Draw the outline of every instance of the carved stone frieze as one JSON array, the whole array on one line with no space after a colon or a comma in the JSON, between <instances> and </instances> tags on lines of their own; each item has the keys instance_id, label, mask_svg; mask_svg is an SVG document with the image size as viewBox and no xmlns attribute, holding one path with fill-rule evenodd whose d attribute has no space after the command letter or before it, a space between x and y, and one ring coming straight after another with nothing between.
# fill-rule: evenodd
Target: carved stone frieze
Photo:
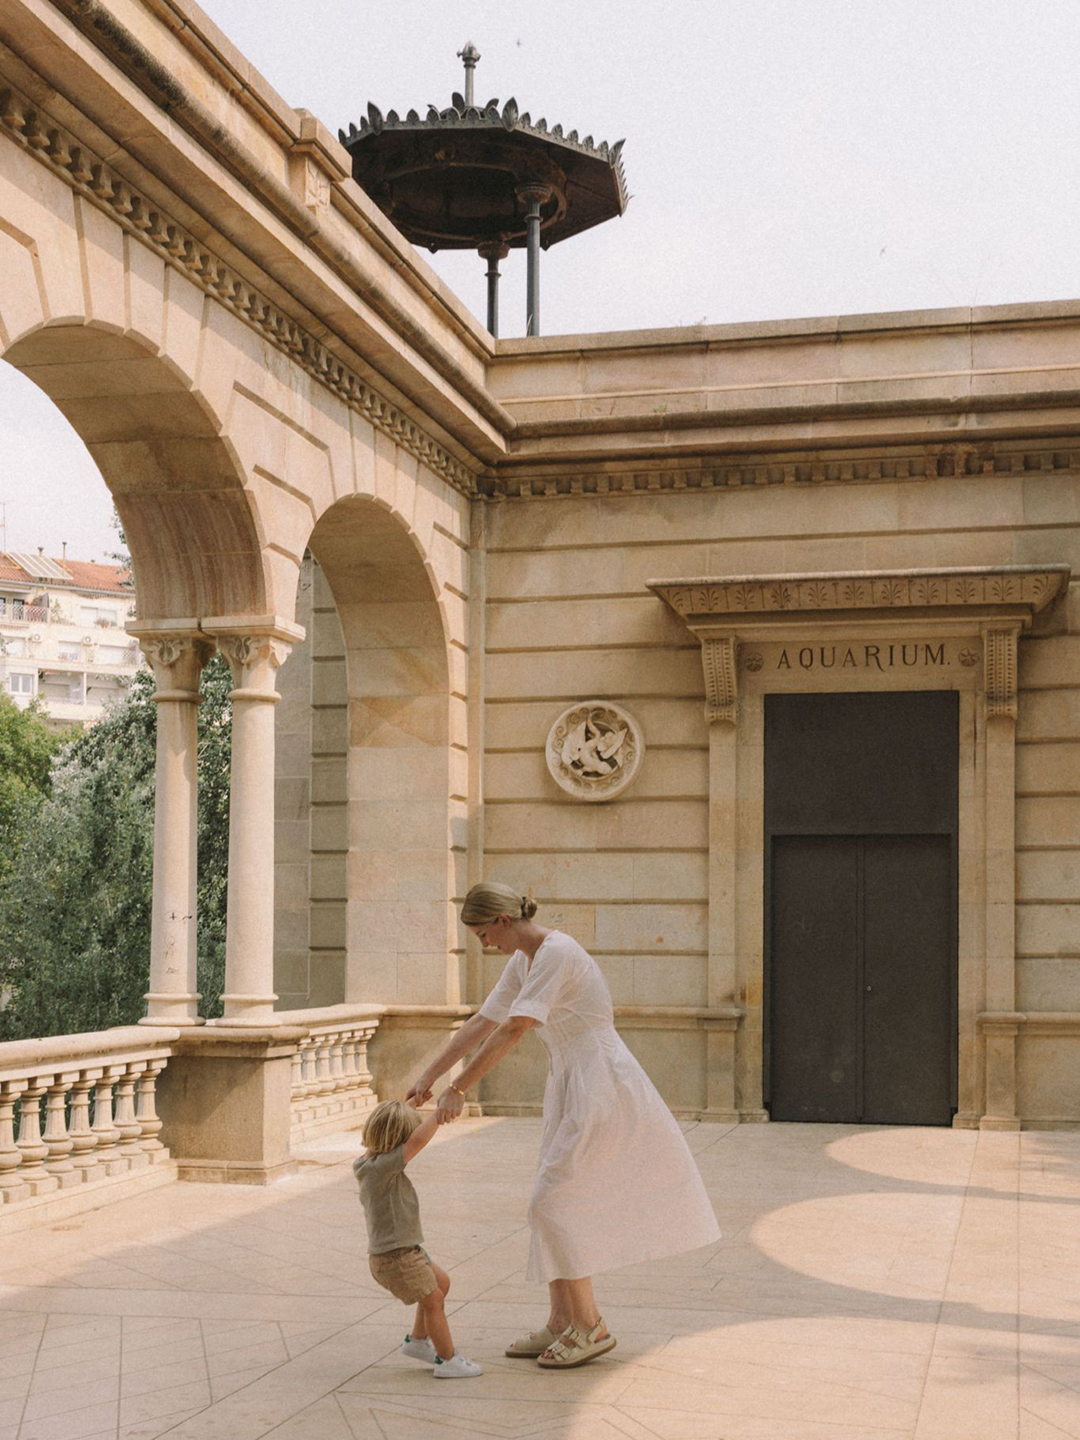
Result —
<instances>
[{"instance_id":1,"label":"carved stone frieze","mask_svg":"<svg viewBox=\"0 0 1080 1440\"><path fill-rule=\"evenodd\" d=\"M702 657L706 697L706 719L710 724L716 722L735 724L737 716L737 692L736 641L730 636L716 638L702 638Z\"/></svg>"},{"instance_id":2,"label":"carved stone frieze","mask_svg":"<svg viewBox=\"0 0 1080 1440\"><path fill-rule=\"evenodd\" d=\"M894 572L866 572L650 581L646 584L683 619L756 616L797 612L933 609L977 609L986 607L1019 606L1036 613L1050 604L1068 583L1069 566L1014 566L995 569L968 568Z\"/></svg>"},{"instance_id":3,"label":"carved stone frieze","mask_svg":"<svg viewBox=\"0 0 1080 1440\"><path fill-rule=\"evenodd\" d=\"M14 87L0 86L0 128L51 168L86 199L107 212L200 287L250 325L347 404L458 491L469 496L478 493L475 475L349 368L214 253L197 236L167 216L120 177L117 172ZM323 199L320 175L309 177L305 169L305 185L309 178L316 189L304 202L317 208Z\"/></svg>"},{"instance_id":4,"label":"carved stone frieze","mask_svg":"<svg viewBox=\"0 0 1080 1440\"><path fill-rule=\"evenodd\" d=\"M625 790L636 778L644 752L644 739L639 723L621 706L604 700L588 700L569 707L553 723L546 741L546 758L549 771L561 789L581 800L598 801L610 799Z\"/></svg>"}]
</instances>

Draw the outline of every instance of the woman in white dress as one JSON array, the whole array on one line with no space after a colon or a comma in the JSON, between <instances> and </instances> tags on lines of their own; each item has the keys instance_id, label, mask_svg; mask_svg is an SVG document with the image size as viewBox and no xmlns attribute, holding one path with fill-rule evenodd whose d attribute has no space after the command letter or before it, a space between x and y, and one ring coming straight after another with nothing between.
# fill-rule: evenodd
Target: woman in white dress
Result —
<instances>
[{"instance_id":1,"label":"woman in white dress","mask_svg":"<svg viewBox=\"0 0 1080 1440\"><path fill-rule=\"evenodd\" d=\"M551 1306L547 1326L509 1346L508 1356L535 1358L546 1368L572 1368L615 1348L597 1308L590 1278L599 1272L700 1247L720 1239L719 1228L692 1155L671 1112L615 1030L609 989L594 959L570 936L534 924L536 904L505 886L483 881L468 892L461 919L486 948L496 948L511 956L500 979L477 1014L469 1019L412 1085L408 1098L420 1104L430 1098L437 1078L480 1045L473 1059L438 1098L440 1124L459 1118L468 1092L533 1027L550 1053L540 1159L528 1213L531 1235L527 1279L548 1284Z\"/></svg>"}]
</instances>

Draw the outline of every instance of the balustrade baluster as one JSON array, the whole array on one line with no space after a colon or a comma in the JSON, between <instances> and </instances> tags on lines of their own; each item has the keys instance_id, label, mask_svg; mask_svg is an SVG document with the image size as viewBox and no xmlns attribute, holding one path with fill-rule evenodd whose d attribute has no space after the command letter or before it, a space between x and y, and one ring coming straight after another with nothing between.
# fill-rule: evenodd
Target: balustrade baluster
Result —
<instances>
[{"instance_id":1,"label":"balustrade baluster","mask_svg":"<svg viewBox=\"0 0 1080 1440\"><path fill-rule=\"evenodd\" d=\"M123 1066L107 1066L95 1086L93 1131L97 1137L96 1157L106 1174L114 1174L127 1168L126 1159L120 1155L119 1144L120 1132L113 1119L113 1092L117 1077L122 1074Z\"/></svg>"},{"instance_id":2,"label":"balustrade baluster","mask_svg":"<svg viewBox=\"0 0 1080 1440\"><path fill-rule=\"evenodd\" d=\"M105 1173L101 1168L95 1150L99 1140L90 1123L90 1092L103 1073L100 1069L81 1071L71 1088L71 1103L68 1133L72 1143L71 1157L73 1166L81 1181L99 1177Z\"/></svg>"},{"instance_id":3,"label":"balustrade baluster","mask_svg":"<svg viewBox=\"0 0 1080 1440\"><path fill-rule=\"evenodd\" d=\"M315 1114L321 1118L330 1113L329 1097L332 1093L334 1088L330 1065L330 1045L328 1036L320 1036L316 1042L316 1070L317 1084L316 1088L317 1102Z\"/></svg>"},{"instance_id":4,"label":"balustrade baluster","mask_svg":"<svg viewBox=\"0 0 1080 1440\"><path fill-rule=\"evenodd\" d=\"M358 1054L358 1031L350 1030L343 1036L343 1069L346 1083L344 1088L351 1100L358 1089L359 1077Z\"/></svg>"},{"instance_id":5,"label":"balustrade baluster","mask_svg":"<svg viewBox=\"0 0 1080 1440\"><path fill-rule=\"evenodd\" d=\"M23 1158L21 1174L32 1196L37 1196L58 1188L59 1180L47 1172L43 1162L49 1151L41 1136L41 1100L47 1089L48 1076L31 1078L21 1098L19 1132L17 1144Z\"/></svg>"},{"instance_id":6,"label":"balustrade baluster","mask_svg":"<svg viewBox=\"0 0 1080 1440\"><path fill-rule=\"evenodd\" d=\"M26 1088L26 1080L0 1082L0 1203L10 1203L26 1198L30 1192L19 1171L24 1156L15 1142L13 1116L15 1103Z\"/></svg>"},{"instance_id":7,"label":"balustrade baluster","mask_svg":"<svg viewBox=\"0 0 1080 1440\"><path fill-rule=\"evenodd\" d=\"M358 1032L357 1062L358 1066L359 1093L365 1097L374 1098L373 1077L368 1064L367 1054L369 1042L376 1029L377 1022L364 1025Z\"/></svg>"},{"instance_id":8,"label":"balustrade baluster","mask_svg":"<svg viewBox=\"0 0 1080 1440\"><path fill-rule=\"evenodd\" d=\"M137 1081L136 1118L141 1128L141 1149L150 1156L151 1162L164 1157L158 1152L165 1152L165 1147L158 1137L163 1125L156 1112L156 1082L167 1061L149 1061Z\"/></svg>"},{"instance_id":9,"label":"balustrade baluster","mask_svg":"<svg viewBox=\"0 0 1080 1440\"><path fill-rule=\"evenodd\" d=\"M47 1089L46 1114L46 1124L42 1139L47 1148L46 1171L57 1178L60 1189L78 1182L79 1177L70 1158L74 1143L68 1134L66 1108L66 1097L71 1085L78 1077L78 1072L61 1072L53 1075Z\"/></svg>"},{"instance_id":10,"label":"balustrade baluster","mask_svg":"<svg viewBox=\"0 0 1080 1440\"><path fill-rule=\"evenodd\" d=\"M348 1082L345 1074L343 1048L343 1036L339 1033L330 1038L330 1071L332 1083L332 1094L334 1098L331 1104L331 1113L340 1113L343 1108L343 1096Z\"/></svg>"},{"instance_id":11,"label":"balustrade baluster","mask_svg":"<svg viewBox=\"0 0 1080 1440\"><path fill-rule=\"evenodd\" d=\"M302 1072L305 1094L309 1095L317 1089L316 1078L316 1054L314 1041L308 1036L301 1043Z\"/></svg>"},{"instance_id":12,"label":"balustrade baluster","mask_svg":"<svg viewBox=\"0 0 1080 1440\"><path fill-rule=\"evenodd\" d=\"M135 1089L138 1078L145 1066L145 1062L141 1064L132 1063L125 1066L117 1081L116 1094L115 1122L120 1136L118 1150L120 1155L126 1158L131 1166L144 1162L146 1158L141 1145L142 1129L135 1112Z\"/></svg>"}]
</instances>

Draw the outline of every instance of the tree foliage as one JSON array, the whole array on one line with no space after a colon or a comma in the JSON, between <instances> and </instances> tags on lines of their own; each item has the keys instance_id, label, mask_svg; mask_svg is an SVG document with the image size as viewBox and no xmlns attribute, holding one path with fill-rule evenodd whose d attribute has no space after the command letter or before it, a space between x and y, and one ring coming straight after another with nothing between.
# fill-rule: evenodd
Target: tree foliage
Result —
<instances>
[{"instance_id":1,"label":"tree foliage","mask_svg":"<svg viewBox=\"0 0 1080 1440\"><path fill-rule=\"evenodd\" d=\"M62 743L63 736L46 728L36 704L21 710L5 691L0 691L0 885L17 863L19 848L29 828L28 822L50 791L52 760Z\"/></svg>"},{"instance_id":2,"label":"tree foliage","mask_svg":"<svg viewBox=\"0 0 1080 1440\"><path fill-rule=\"evenodd\" d=\"M152 887L156 716L151 675L140 672L124 696L96 725L61 747L52 767L51 792L20 812L15 860L0 883L0 983L7 1000L0 1012L0 1039L71 1033L134 1023L145 1013L144 994L148 988ZM230 736L229 670L218 657L203 670L199 730L199 982L206 1016L219 1014L223 980L227 869Z\"/></svg>"}]
</instances>

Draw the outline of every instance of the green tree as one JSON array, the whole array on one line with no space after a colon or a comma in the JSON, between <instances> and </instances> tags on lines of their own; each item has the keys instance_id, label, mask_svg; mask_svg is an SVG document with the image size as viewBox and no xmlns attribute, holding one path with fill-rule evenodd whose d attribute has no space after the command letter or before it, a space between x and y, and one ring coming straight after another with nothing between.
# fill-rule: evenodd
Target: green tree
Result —
<instances>
[{"instance_id":1,"label":"green tree","mask_svg":"<svg viewBox=\"0 0 1080 1440\"><path fill-rule=\"evenodd\" d=\"M18 862L18 852L24 836L29 831L33 815L50 792L52 762L65 737L45 727L36 704L21 710L6 692L0 691L0 886Z\"/></svg>"},{"instance_id":2,"label":"green tree","mask_svg":"<svg viewBox=\"0 0 1080 1440\"><path fill-rule=\"evenodd\" d=\"M151 675L140 671L124 696L99 722L63 747L52 770L52 793L20 827L18 859L0 888L0 983L8 997L0 1015L0 1039L70 1033L136 1022L143 1015L148 976L152 885L156 716ZM223 979L227 868L230 737L229 671L217 657L203 670L199 733L199 983L206 1015L219 1014Z\"/></svg>"}]
</instances>

